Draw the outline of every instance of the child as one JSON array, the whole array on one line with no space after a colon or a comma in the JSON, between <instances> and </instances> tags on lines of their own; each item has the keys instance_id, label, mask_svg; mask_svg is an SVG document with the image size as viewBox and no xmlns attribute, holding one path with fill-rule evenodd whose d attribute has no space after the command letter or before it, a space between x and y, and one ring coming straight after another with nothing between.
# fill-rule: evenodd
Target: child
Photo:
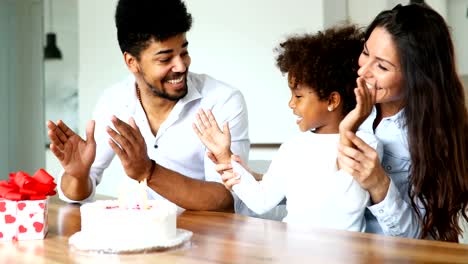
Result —
<instances>
[{"instance_id":1,"label":"child","mask_svg":"<svg viewBox=\"0 0 468 264\"><path fill-rule=\"evenodd\" d=\"M282 144L263 179L258 183L248 168L236 157L230 162L229 130L226 123L222 132L218 127L214 118L210 111L206 114L200 110L194 130L212 154L212 160L218 163L217 167L222 176L225 186L230 189L254 212L260 214L269 210L278 204L283 198L287 198L286 206L288 214L282 221L296 225L315 226L356 231L365 231L364 211L369 202L369 195L349 174L337 169L337 146L339 142L339 123L351 109L371 108L373 92L359 84L355 96L353 92L356 83L358 59L363 47L363 34L353 26L339 28L332 28L314 35L293 36L278 47L277 65L282 73L288 73L288 83L292 94L289 105L296 117L296 122L302 133ZM377 149L377 139L370 134L357 134L370 145ZM356 107L356 96L359 103Z\"/></svg>"}]
</instances>

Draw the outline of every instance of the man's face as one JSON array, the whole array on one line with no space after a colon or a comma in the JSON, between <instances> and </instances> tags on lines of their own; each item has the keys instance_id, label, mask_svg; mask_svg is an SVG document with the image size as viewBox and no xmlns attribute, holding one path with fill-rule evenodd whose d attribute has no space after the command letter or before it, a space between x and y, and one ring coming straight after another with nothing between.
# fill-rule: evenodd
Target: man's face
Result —
<instances>
[{"instance_id":1,"label":"man's face","mask_svg":"<svg viewBox=\"0 0 468 264\"><path fill-rule=\"evenodd\" d=\"M173 101L176 101L184 97L187 93L187 78L188 70L191 60L188 51L188 43L185 34L180 34L163 41L152 41L150 45L140 53L140 59L136 61L136 72L134 72L140 86L147 86L139 89L149 89L156 96Z\"/></svg>"}]
</instances>

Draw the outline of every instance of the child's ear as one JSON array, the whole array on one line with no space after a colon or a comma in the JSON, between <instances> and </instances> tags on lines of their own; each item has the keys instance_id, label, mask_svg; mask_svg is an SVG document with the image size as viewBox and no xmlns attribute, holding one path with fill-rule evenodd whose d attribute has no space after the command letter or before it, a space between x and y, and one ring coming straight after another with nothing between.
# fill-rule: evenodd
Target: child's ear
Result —
<instances>
[{"instance_id":1,"label":"child's ear","mask_svg":"<svg viewBox=\"0 0 468 264\"><path fill-rule=\"evenodd\" d=\"M328 109L330 112L338 108L341 102L341 97L339 93L335 91L329 95L328 102Z\"/></svg>"},{"instance_id":2,"label":"child's ear","mask_svg":"<svg viewBox=\"0 0 468 264\"><path fill-rule=\"evenodd\" d=\"M124 55L124 60L126 64L128 69L133 73L135 73L139 72L139 68L137 59L134 56L127 52L124 52L123 57Z\"/></svg>"}]
</instances>

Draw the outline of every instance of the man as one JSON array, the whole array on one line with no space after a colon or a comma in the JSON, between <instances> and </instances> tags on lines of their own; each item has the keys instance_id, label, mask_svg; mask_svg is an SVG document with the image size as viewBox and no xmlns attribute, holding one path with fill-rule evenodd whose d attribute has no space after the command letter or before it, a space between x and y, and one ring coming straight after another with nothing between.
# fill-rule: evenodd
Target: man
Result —
<instances>
[{"instance_id":1,"label":"man","mask_svg":"<svg viewBox=\"0 0 468 264\"><path fill-rule=\"evenodd\" d=\"M242 94L238 91L208 76L195 74L188 71L190 63L186 33L190 29L192 20L182 0L120 0L117 5L115 18L119 44L126 64L133 76L104 92L94 112L94 120L89 122L86 129L86 142L61 121L55 123L48 121L48 134L51 141L51 149L65 170L59 181L59 194L62 199L69 202L86 202L92 200L95 193L96 185L100 182L103 172L109 165L115 154L119 157L126 174L132 179L139 181L146 180L150 189L148 193L154 198L162 196L183 208L195 210L233 210L233 199L229 191L224 188L212 162L207 157L205 148L192 129L198 109L210 109L219 121L228 123L232 136L232 152L239 153L246 160L249 148L247 110Z\"/></svg>"}]
</instances>

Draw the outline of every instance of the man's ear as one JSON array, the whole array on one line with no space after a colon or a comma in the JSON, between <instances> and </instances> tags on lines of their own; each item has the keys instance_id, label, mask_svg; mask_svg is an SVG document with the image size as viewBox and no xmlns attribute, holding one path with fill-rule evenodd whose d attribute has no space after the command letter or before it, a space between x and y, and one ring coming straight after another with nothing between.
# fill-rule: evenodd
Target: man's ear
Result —
<instances>
[{"instance_id":1,"label":"man's ear","mask_svg":"<svg viewBox=\"0 0 468 264\"><path fill-rule=\"evenodd\" d=\"M328 111L333 111L338 108L341 103L341 97L339 93L335 91L329 95L328 102Z\"/></svg>"},{"instance_id":2,"label":"man's ear","mask_svg":"<svg viewBox=\"0 0 468 264\"><path fill-rule=\"evenodd\" d=\"M139 67L137 58L130 54L131 53L125 52L124 51L123 57L128 69L133 73L138 73L139 71Z\"/></svg>"}]
</instances>

